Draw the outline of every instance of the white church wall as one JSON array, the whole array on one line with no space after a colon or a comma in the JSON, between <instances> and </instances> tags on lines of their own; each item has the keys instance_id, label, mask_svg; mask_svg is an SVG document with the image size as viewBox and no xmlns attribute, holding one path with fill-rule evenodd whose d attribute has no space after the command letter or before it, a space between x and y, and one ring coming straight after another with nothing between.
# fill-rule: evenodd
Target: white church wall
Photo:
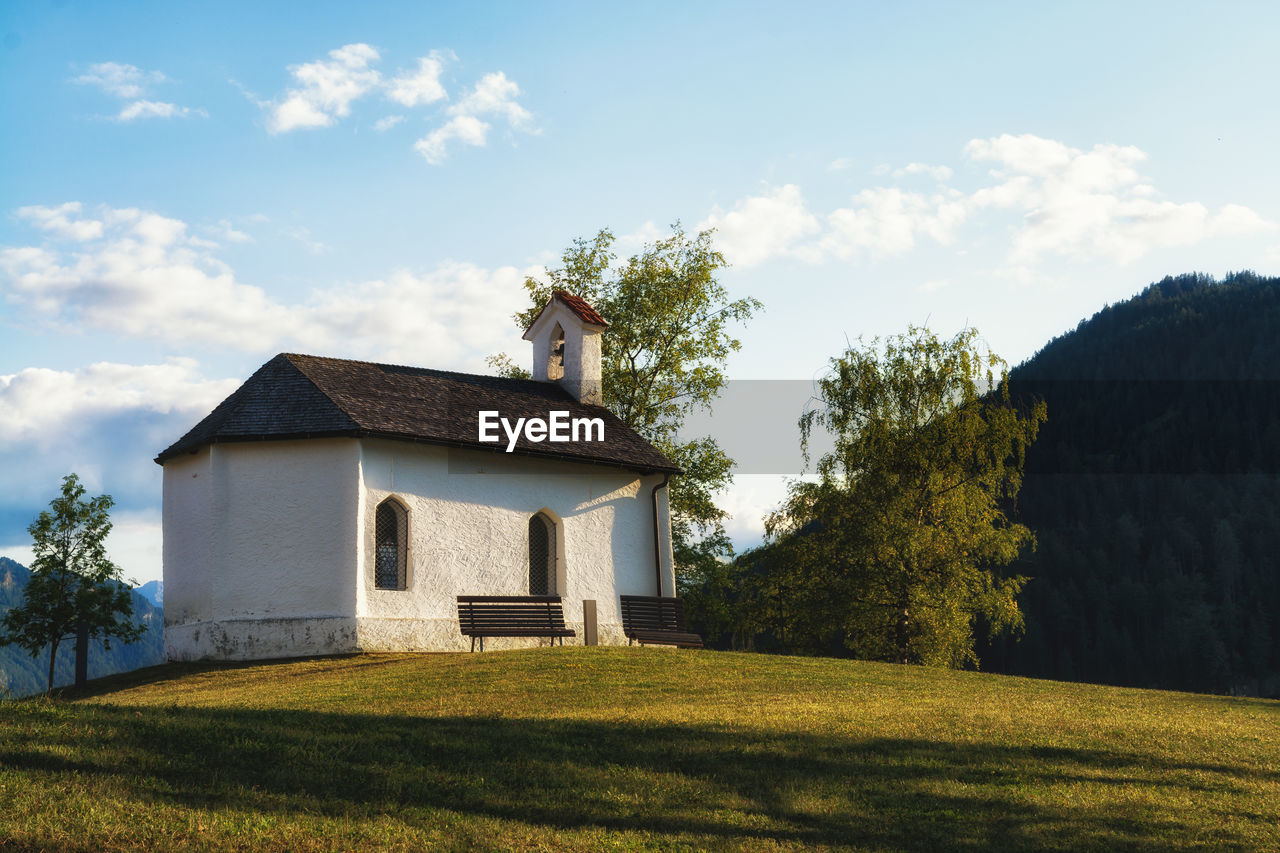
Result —
<instances>
[{"instance_id":1,"label":"white church wall","mask_svg":"<svg viewBox=\"0 0 1280 853\"><path fill-rule=\"evenodd\" d=\"M166 628L210 619L213 611L212 597L214 516L212 507L211 448L205 447L195 454L172 459L164 465L162 522L163 528L162 557L166 595L165 617Z\"/></svg>"},{"instance_id":2,"label":"white church wall","mask_svg":"<svg viewBox=\"0 0 1280 853\"><path fill-rule=\"evenodd\" d=\"M651 490L662 478L609 467L384 440L363 440L360 467L362 473L360 582L357 607L359 644L363 650L470 648L456 624L456 596L463 594L520 595L528 593L528 526L530 517L545 508L558 517L560 536L565 617L582 638L582 600L596 599L601 642L625 643L620 622L618 594L652 594L656 591ZM396 497L409 511L408 589L401 591L375 589L372 562L375 508L388 497ZM537 644L530 640L486 641L486 648ZM670 576L669 553L663 569Z\"/></svg>"},{"instance_id":3,"label":"white church wall","mask_svg":"<svg viewBox=\"0 0 1280 853\"><path fill-rule=\"evenodd\" d=\"M172 659L224 658L245 659L354 650L358 503L357 442L349 438L216 444L187 461L171 460L165 466L165 583L180 602L171 617L166 609L166 650Z\"/></svg>"}]
</instances>

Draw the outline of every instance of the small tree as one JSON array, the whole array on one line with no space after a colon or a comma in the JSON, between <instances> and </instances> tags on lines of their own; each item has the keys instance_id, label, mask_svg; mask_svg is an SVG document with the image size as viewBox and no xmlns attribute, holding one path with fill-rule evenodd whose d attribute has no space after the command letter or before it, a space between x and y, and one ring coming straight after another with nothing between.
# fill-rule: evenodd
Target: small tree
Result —
<instances>
[{"instance_id":1,"label":"small tree","mask_svg":"<svg viewBox=\"0 0 1280 853\"><path fill-rule=\"evenodd\" d=\"M1005 362L978 347L976 331L969 328L947 342L914 326L905 334L862 348L851 348L831 362L831 373L820 381L821 405L803 414L800 423L806 456L810 437L819 426L834 434L835 447L817 462L818 483L795 483L785 507L769 519L768 529L775 542L785 542L795 580L789 585L827 637L838 637L859 656L951 666L975 664L973 629L981 616L992 633L1022 627L1022 616L1015 598L1026 579L997 572L1034 541L1031 530L1006 518L1004 507L1019 491L1024 453L1047 415L1042 401L1022 411L1010 401Z\"/></svg>"},{"instance_id":2,"label":"small tree","mask_svg":"<svg viewBox=\"0 0 1280 853\"><path fill-rule=\"evenodd\" d=\"M35 656L44 648L49 649L48 692L52 692L57 650L61 642L72 637L101 638L107 647L112 636L128 643L140 638L145 628L132 622L131 590L122 582L120 569L106 555L104 541L111 528L108 513L114 502L108 494L85 500L86 491L74 473L64 477L60 496L51 501L51 510L42 511L28 530L33 540L34 559L22 603L8 611L1 622L0 645L16 644Z\"/></svg>"}]
</instances>

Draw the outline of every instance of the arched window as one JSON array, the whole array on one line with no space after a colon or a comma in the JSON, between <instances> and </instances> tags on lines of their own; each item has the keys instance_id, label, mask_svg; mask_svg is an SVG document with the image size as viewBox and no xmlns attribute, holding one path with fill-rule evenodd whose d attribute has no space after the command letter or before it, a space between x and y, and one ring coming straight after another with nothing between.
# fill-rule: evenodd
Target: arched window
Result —
<instances>
[{"instance_id":1,"label":"arched window","mask_svg":"<svg viewBox=\"0 0 1280 853\"><path fill-rule=\"evenodd\" d=\"M531 517L529 521L529 595L557 595L556 582L556 530L554 522L541 512Z\"/></svg>"},{"instance_id":2,"label":"arched window","mask_svg":"<svg viewBox=\"0 0 1280 853\"><path fill-rule=\"evenodd\" d=\"M375 546L374 561L375 587L379 589L404 590L407 585L407 512L399 502L388 498L377 507L375 518Z\"/></svg>"},{"instance_id":3,"label":"arched window","mask_svg":"<svg viewBox=\"0 0 1280 853\"><path fill-rule=\"evenodd\" d=\"M557 380L564 377L565 333L560 324L556 323L552 330L550 341L550 348L547 373L549 380Z\"/></svg>"}]
</instances>

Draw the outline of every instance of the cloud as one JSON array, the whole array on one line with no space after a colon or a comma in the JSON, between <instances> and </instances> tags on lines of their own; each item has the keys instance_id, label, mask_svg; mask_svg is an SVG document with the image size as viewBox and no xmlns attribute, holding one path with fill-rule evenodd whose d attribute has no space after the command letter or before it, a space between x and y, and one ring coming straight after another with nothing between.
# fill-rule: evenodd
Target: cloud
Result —
<instances>
[{"instance_id":1,"label":"cloud","mask_svg":"<svg viewBox=\"0 0 1280 853\"><path fill-rule=\"evenodd\" d=\"M230 220L224 219L219 221L216 228L211 229L217 237L228 242L239 243L250 243L255 242L253 236L243 231L236 229Z\"/></svg>"},{"instance_id":2,"label":"cloud","mask_svg":"<svg viewBox=\"0 0 1280 853\"><path fill-rule=\"evenodd\" d=\"M122 122L132 121L141 118L171 118L175 117L186 118L193 116L208 117L208 113L204 110L178 106L172 103L143 100L138 100L127 105L117 114L116 119Z\"/></svg>"},{"instance_id":3,"label":"cloud","mask_svg":"<svg viewBox=\"0 0 1280 853\"><path fill-rule=\"evenodd\" d=\"M196 361L175 358L161 365L135 365L101 362L69 372L35 367L0 376L0 470L22 473L8 478L0 495L0 553L25 563L31 542L25 528L56 493L58 484L66 473L78 473L91 493L110 493L118 504L112 514L115 529L109 541L112 558L124 568L127 576L159 577L158 553L147 555L158 546L160 468L148 462L239 386L239 379L207 379L201 375Z\"/></svg>"},{"instance_id":4,"label":"cloud","mask_svg":"<svg viewBox=\"0 0 1280 853\"><path fill-rule=\"evenodd\" d=\"M298 86L288 91L281 102L272 105L268 123L269 132L276 134L302 128L326 127L349 114L351 103L379 85L382 75L368 66L380 59L379 51L366 44L356 42L328 52L330 59L290 66L289 70Z\"/></svg>"},{"instance_id":5,"label":"cloud","mask_svg":"<svg viewBox=\"0 0 1280 853\"><path fill-rule=\"evenodd\" d=\"M103 209L96 218L71 219L81 206L76 203L38 210L66 211L66 223L40 213L27 217L60 234L80 234L74 250L62 251L50 245L0 249L0 267L6 299L57 325L86 326L136 337L157 339L175 343L195 339L244 348L275 335L291 321L289 313L271 301L261 289L238 283L230 270L210 253L211 243L191 236L185 222L134 208Z\"/></svg>"},{"instance_id":6,"label":"cloud","mask_svg":"<svg viewBox=\"0 0 1280 853\"><path fill-rule=\"evenodd\" d=\"M447 100L449 96L441 78L451 53L437 50L417 60L415 68L403 69L388 80L372 66L382 59L379 51L369 45L357 42L329 52L329 59L291 66L289 70L297 85L275 101L262 101L246 92L251 99L268 110L267 128L272 134L331 126L351 113L352 103L374 92L381 92L386 99L411 109ZM445 111L446 121L415 141L414 150L435 166L444 162L453 143L477 147L486 146L493 121L504 121L510 129L532 132L532 114L516 100L522 90L500 70L484 75L460 100ZM382 117L372 127L383 133L406 120L398 114Z\"/></svg>"},{"instance_id":7,"label":"cloud","mask_svg":"<svg viewBox=\"0 0 1280 853\"><path fill-rule=\"evenodd\" d=\"M88 73L73 79L74 83L96 85L106 93L124 99L134 99L114 116L114 120L123 123L145 118L170 118L209 117L205 110L179 106L172 103L150 100L143 97L150 87L166 81L166 76L158 71L144 71L132 65L108 62L91 65Z\"/></svg>"},{"instance_id":8,"label":"cloud","mask_svg":"<svg viewBox=\"0 0 1280 853\"><path fill-rule=\"evenodd\" d=\"M512 306L520 306L527 297L522 290L526 276L541 271L508 267L489 269L465 263L446 262L430 272L418 273L401 268L385 278L331 288L314 294L306 306L298 309L302 317L296 336L301 344L312 351L338 352L351 356L404 363L449 366L485 372L483 357L502 350L518 354L527 347L521 343L520 332L510 320Z\"/></svg>"},{"instance_id":9,"label":"cloud","mask_svg":"<svg viewBox=\"0 0 1280 853\"><path fill-rule=\"evenodd\" d=\"M336 354L483 370L483 357L502 348L520 349L519 332L510 321L509 312L526 299L522 281L541 270L506 267L490 269L450 262L424 274L402 269L384 279L342 284L312 292L304 301L287 305L270 298L261 288L239 281L231 268L216 256L217 243L192 237L187 223L144 210L103 208L92 219L84 214L82 205L73 202L59 207L34 209L25 217L53 236L80 235L69 248L55 243L0 249L0 296L27 313L30 321L43 321L68 334L86 328L175 344L206 343L265 353L289 346ZM293 234L309 246L316 246L304 228Z\"/></svg>"},{"instance_id":10,"label":"cloud","mask_svg":"<svg viewBox=\"0 0 1280 853\"><path fill-rule=\"evenodd\" d=\"M490 116L505 119L511 129L529 130L533 115L515 100L521 92L516 82L507 78L503 72L493 72L484 76L460 101L449 108L450 120L443 126L432 131L415 143L414 148L431 164L438 165L446 159L449 143L456 140L464 144L479 147L486 145L488 132L492 126L481 116Z\"/></svg>"},{"instance_id":11,"label":"cloud","mask_svg":"<svg viewBox=\"0 0 1280 853\"><path fill-rule=\"evenodd\" d=\"M892 171L893 177L900 177L921 174L929 175L939 182L949 181L953 173L949 167L942 165L935 166L917 162L913 162L904 167Z\"/></svg>"},{"instance_id":12,"label":"cloud","mask_svg":"<svg viewBox=\"0 0 1280 853\"><path fill-rule=\"evenodd\" d=\"M1137 147L1101 143L1086 151L1037 135L1006 135L970 141L962 150L968 163L987 165L986 181L967 193L947 184L953 176L951 167L914 162L898 168L882 165L873 171L882 177L903 178L926 174L940 184L928 194L894 185L868 187L854 194L849 204L824 213L809 210L794 185L739 201L728 214L715 209L702 226L716 225L725 256L746 267L779 257L795 257L814 262L830 259L883 258L904 254L925 242L943 246L955 244L967 223L980 223L996 234L1004 221L1011 239L1004 261L1007 271L1027 274L1047 256L1063 256L1081 260L1104 259L1125 265L1158 248L1194 245L1206 239L1257 235L1280 229L1279 224L1240 204L1227 204L1213 212L1200 201L1169 202L1138 170L1148 155ZM844 160L831 163L829 170L847 168Z\"/></svg>"},{"instance_id":13,"label":"cloud","mask_svg":"<svg viewBox=\"0 0 1280 853\"><path fill-rule=\"evenodd\" d=\"M173 413L188 415L198 412L203 416L238 386L235 380L208 381L199 376L196 361L189 359L174 359L162 365L135 365L101 362L74 371L28 368L11 375L0 375L0 443L27 443L44 451L63 445L68 433L82 431L85 425L114 415L142 411L166 415Z\"/></svg>"},{"instance_id":14,"label":"cloud","mask_svg":"<svg viewBox=\"0 0 1280 853\"><path fill-rule=\"evenodd\" d=\"M430 55L419 59L417 69L411 72L402 72L387 83L386 97L409 108L429 104L447 98L447 93L440 80L444 64L443 56L438 52L434 52Z\"/></svg>"},{"instance_id":15,"label":"cloud","mask_svg":"<svg viewBox=\"0 0 1280 853\"><path fill-rule=\"evenodd\" d=\"M30 221L38 228L72 240L83 241L99 238L103 235L103 222L80 217L82 206L80 202L69 202L57 207L29 206L19 208L16 213L18 217Z\"/></svg>"},{"instance_id":16,"label":"cloud","mask_svg":"<svg viewBox=\"0 0 1280 853\"><path fill-rule=\"evenodd\" d=\"M485 145L490 125L474 116L456 116L443 126L432 131L425 137L421 138L415 142L414 149L433 165L439 165L446 159L448 143L452 140L458 140L466 144L479 147Z\"/></svg>"},{"instance_id":17,"label":"cloud","mask_svg":"<svg viewBox=\"0 0 1280 853\"><path fill-rule=\"evenodd\" d=\"M319 255L328 252L330 247L322 241L313 239L310 229L304 226L293 226L282 229L281 233L297 241L303 245L313 254Z\"/></svg>"},{"instance_id":18,"label":"cloud","mask_svg":"<svg viewBox=\"0 0 1280 853\"><path fill-rule=\"evenodd\" d=\"M850 206L832 211L826 218L827 228L819 244L822 250L842 259L848 259L863 253L878 257L901 254L913 248L920 237L925 236L940 244L948 244L953 240L956 229L964 220L968 212L963 201L947 194L928 195L905 191L896 187L879 187L861 191L854 197Z\"/></svg>"},{"instance_id":19,"label":"cloud","mask_svg":"<svg viewBox=\"0 0 1280 853\"><path fill-rule=\"evenodd\" d=\"M1007 261L1013 268L1035 264L1045 255L1106 258L1121 264L1134 261L1156 248L1193 245L1209 237L1248 236L1278 227L1247 207L1229 203L1213 214L1203 203L1161 201L1155 188L1144 182L1137 168L1148 156L1135 146L1099 144L1086 151L1028 134L1017 136L1006 134L983 140L971 140L964 152L973 161L995 164L990 174L1000 182L974 192L968 202L973 209L994 208L1011 210L1021 215Z\"/></svg>"},{"instance_id":20,"label":"cloud","mask_svg":"<svg viewBox=\"0 0 1280 853\"><path fill-rule=\"evenodd\" d=\"M745 198L727 212L716 209L697 226L698 230L713 228L717 230L716 243L729 262L742 267L754 266L769 258L788 255L807 256L813 248L801 248L803 240L818 232L821 227L818 218L807 210L799 188L792 183L764 195Z\"/></svg>"},{"instance_id":21,"label":"cloud","mask_svg":"<svg viewBox=\"0 0 1280 853\"><path fill-rule=\"evenodd\" d=\"M123 98L139 98L144 94L148 87L166 81L165 75L158 71L145 71L133 65L113 62L107 62L91 65L87 73L76 78L72 82L97 86L108 94Z\"/></svg>"},{"instance_id":22,"label":"cloud","mask_svg":"<svg viewBox=\"0 0 1280 853\"><path fill-rule=\"evenodd\" d=\"M651 220L647 220L633 232L619 236L616 241L618 251L624 253L641 251L644 246L654 244L667 234ZM554 257L550 260L560 260Z\"/></svg>"}]
</instances>

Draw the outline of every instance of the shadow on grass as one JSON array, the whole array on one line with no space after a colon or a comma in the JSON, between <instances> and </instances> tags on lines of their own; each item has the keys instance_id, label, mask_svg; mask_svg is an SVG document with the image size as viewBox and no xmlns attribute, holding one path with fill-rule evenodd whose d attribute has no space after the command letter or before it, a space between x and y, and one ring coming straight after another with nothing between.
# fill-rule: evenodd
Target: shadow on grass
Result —
<instances>
[{"instance_id":1,"label":"shadow on grass","mask_svg":"<svg viewBox=\"0 0 1280 853\"><path fill-rule=\"evenodd\" d=\"M123 781L134 799L198 807L346 816L392 814L409 823L429 823L440 810L562 829L597 828L644 833L660 843L734 845L754 839L817 845L860 845L906 849L1097 849L1151 851L1199 845L1246 848L1251 844L1179 810L1186 798L1214 794L1247 801L1255 783L1280 783L1280 774L1202 763L1154 762L1148 754L810 735L713 726L503 718L499 716L426 718L298 711L84 706L52 712L33 703L0 715L0 765L39 786L66 774ZM1276 816L1254 815L1254 827L1265 826Z\"/></svg>"}]
</instances>

